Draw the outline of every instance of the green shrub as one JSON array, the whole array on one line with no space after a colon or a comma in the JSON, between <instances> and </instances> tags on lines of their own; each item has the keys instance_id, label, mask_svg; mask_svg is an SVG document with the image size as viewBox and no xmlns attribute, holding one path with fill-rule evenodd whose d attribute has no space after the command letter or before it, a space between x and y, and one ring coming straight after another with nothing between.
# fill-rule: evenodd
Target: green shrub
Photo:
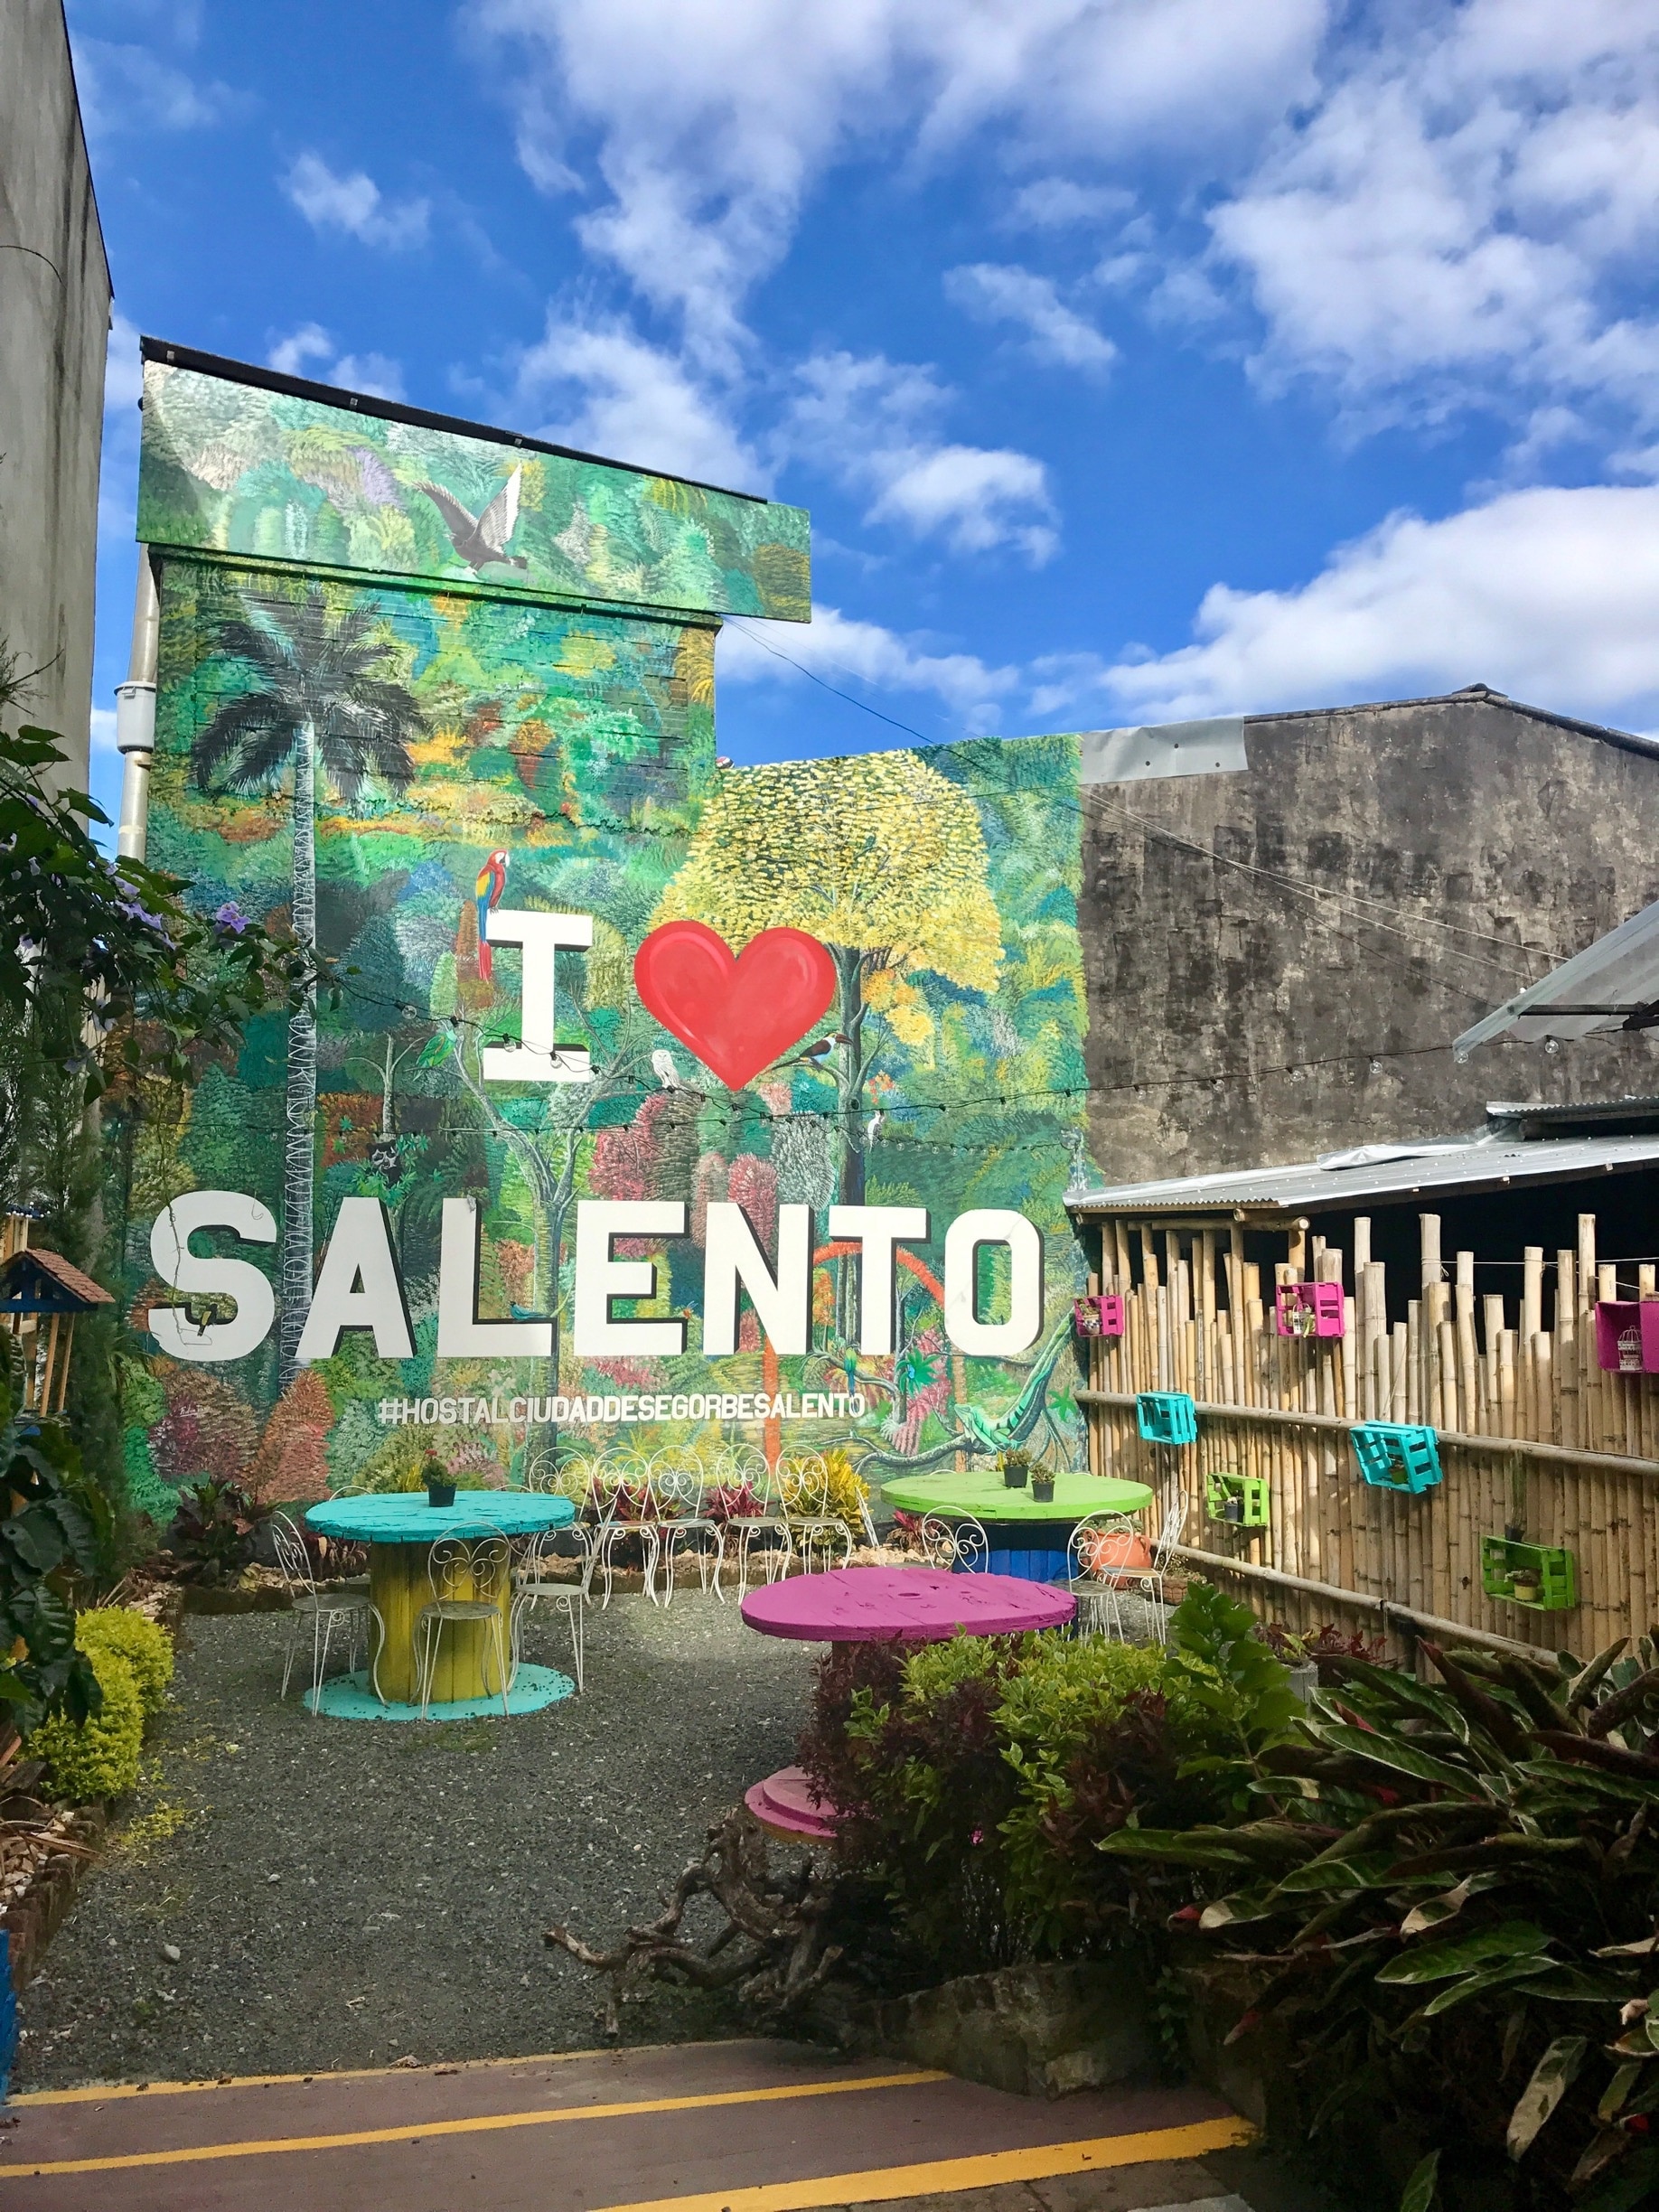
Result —
<instances>
[{"instance_id":1,"label":"green shrub","mask_svg":"<svg viewBox=\"0 0 1659 2212\"><path fill-rule=\"evenodd\" d=\"M1151 1887L1145 1871L1101 1856L1101 1840L1132 1821L1164 1828L1225 1815L1214 1778L1236 1739L1238 1707L1213 1670L1186 1654L1045 1635L1009 1639L961 1636L905 1654L895 1645L839 1645L822 1664L800 1760L844 1814L839 1850L847 1870L879 1884L901 1942L929 1958L940 1973L971 1972L1014 1958L1068 1955L1125 1934L1133 1900ZM1184 1903L1191 1887L1177 1877L1169 1904Z\"/></svg>"},{"instance_id":2,"label":"green shrub","mask_svg":"<svg viewBox=\"0 0 1659 2212\"><path fill-rule=\"evenodd\" d=\"M47 1763L56 1795L74 1804L85 1804L127 1794L137 1781L144 1723L144 1703L133 1668L127 1658L108 1643L86 1652L101 1695L100 1711L79 1727L65 1713L55 1713L34 1730L29 1739L29 1751Z\"/></svg>"},{"instance_id":3,"label":"green shrub","mask_svg":"<svg viewBox=\"0 0 1659 2212\"><path fill-rule=\"evenodd\" d=\"M162 1627L143 1615L126 1607L108 1607L83 1612L77 1620L76 1641L80 1649L89 1654L109 1649L126 1659L133 1671L146 1719L161 1710L173 1673L174 1658L172 1640Z\"/></svg>"}]
</instances>

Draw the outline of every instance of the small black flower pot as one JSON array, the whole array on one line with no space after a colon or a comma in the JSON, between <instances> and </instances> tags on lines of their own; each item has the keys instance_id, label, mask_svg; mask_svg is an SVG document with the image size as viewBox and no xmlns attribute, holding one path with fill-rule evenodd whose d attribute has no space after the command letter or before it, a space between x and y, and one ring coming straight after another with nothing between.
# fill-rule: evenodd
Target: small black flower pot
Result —
<instances>
[{"instance_id":1,"label":"small black flower pot","mask_svg":"<svg viewBox=\"0 0 1659 2212\"><path fill-rule=\"evenodd\" d=\"M1243 1500L1237 1497L1229 1497L1223 1508L1223 1517L1225 1522L1237 1525L1242 1525L1243 1519Z\"/></svg>"},{"instance_id":2,"label":"small black flower pot","mask_svg":"<svg viewBox=\"0 0 1659 2212\"><path fill-rule=\"evenodd\" d=\"M1031 1487L1034 1501L1040 1503L1052 1503L1054 1492L1054 1476L1033 1476Z\"/></svg>"},{"instance_id":3,"label":"small black flower pot","mask_svg":"<svg viewBox=\"0 0 1659 2212\"><path fill-rule=\"evenodd\" d=\"M428 1478L426 1487L429 1506L441 1509L454 1506L457 1486L453 1480L442 1481Z\"/></svg>"},{"instance_id":4,"label":"small black flower pot","mask_svg":"<svg viewBox=\"0 0 1659 2212\"><path fill-rule=\"evenodd\" d=\"M1013 1489L1022 1489L1027 1485L1028 1468L1022 1465L1006 1467L1003 1471L1004 1486Z\"/></svg>"}]
</instances>

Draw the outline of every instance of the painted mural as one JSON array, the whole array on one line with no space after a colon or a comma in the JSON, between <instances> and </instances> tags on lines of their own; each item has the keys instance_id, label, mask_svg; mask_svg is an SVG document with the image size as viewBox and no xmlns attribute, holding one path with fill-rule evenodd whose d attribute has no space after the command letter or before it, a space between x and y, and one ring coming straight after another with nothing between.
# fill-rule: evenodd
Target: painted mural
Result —
<instances>
[{"instance_id":1,"label":"painted mural","mask_svg":"<svg viewBox=\"0 0 1659 2212\"><path fill-rule=\"evenodd\" d=\"M1029 738L737 770L715 764L712 624L223 560L166 555L149 855L212 914L292 922L337 964L338 1000L252 1024L239 1050L141 1127L125 1172L131 1308L152 1349L129 1378L127 1448L134 1502L164 1519L181 1484L235 1473L269 1498L397 1480L429 1448L464 1476L515 1480L548 1448L748 1439L772 1454L844 1443L872 1478L1023 1440L1075 1465L1079 1444L1070 1307L1080 1268L1062 1196L1083 1174L1085 998L1076 921L1081 820L1075 739ZM245 1289L221 1296L232 1259Z\"/></svg>"},{"instance_id":2,"label":"painted mural","mask_svg":"<svg viewBox=\"0 0 1659 2212\"><path fill-rule=\"evenodd\" d=\"M146 340L138 533L141 541L329 568L427 578L491 589L803 622L811 619L808 519L803 511L754 497L399 417L371 401L336 407L181 365L171 350Z\"/></svg>"}]
</instances>

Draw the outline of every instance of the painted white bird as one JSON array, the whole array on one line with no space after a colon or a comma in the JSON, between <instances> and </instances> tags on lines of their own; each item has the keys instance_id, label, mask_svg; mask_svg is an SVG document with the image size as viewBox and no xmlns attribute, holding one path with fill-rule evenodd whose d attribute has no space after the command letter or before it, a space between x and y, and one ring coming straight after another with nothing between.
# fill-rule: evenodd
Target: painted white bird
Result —
<instances>
[{"instance_id":1,"label":"painted white bird","mask_svg":"<svg viewBox=\"0 0 1659 2212\"><path fill-rule=\"evenodd\" d=\"M492 563L529 569L526 558L506 552L517 524L522 470L517 466L477 519L450 491L426 481L419 486L439 511L457 557L478 572Z\"/></svg>"},{"instance_id":2,"label":"painted white bird","mask_svg":"<svg viewBox=\"0 0 1659 2212\"><path fill-rule=\"evenodd\" d=\"M665 1047L653 1050L651 1056L652 1069L664 1091L674 1092L684 1088L671 1052Z\"/></svg>"}]
</instances>

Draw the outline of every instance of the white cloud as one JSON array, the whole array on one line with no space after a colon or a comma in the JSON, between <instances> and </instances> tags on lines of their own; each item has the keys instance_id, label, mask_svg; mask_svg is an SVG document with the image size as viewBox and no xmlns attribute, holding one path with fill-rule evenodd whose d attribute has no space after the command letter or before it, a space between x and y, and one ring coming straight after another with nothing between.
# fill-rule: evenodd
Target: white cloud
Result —
<instances>
[{"instance_id":1,"label":"white cloud","mask_svg":"<svg viewBox=\"0 0 1659 2212\"><path fill-rule=\"evenodd\" d=\"M1114 215L1126 214L1134 204L1135 194L1120 188L1083 184L1062 175L1052 175L1030 181L1013 194L1003 217L1008 226L1043 230L1060 229L1079 224L1096 224Z\"/></svg>"},{"instance_id":2,"label":"white cloud","mask_svg":"<svg viewBox=\"0 0 1659 2212\"><path fill-rule=\"evenodd\" d=\"M1195 623L1195 642L1161 656L1120 662L1102 674L1105 686L1133 719L1164 719L1440 691L1482 680L1517 698L1647 727L1659 713L1659 487L1600 487L1513 491L1438 521L1398 513L1359 541L1337 550L1319 576L1291 591L1244 592L1219 584L1207 592Z\"/></svg>"},{"instance_id":3,"label":"white cloud","mask_svg":"<svg viewBox=\"0 0 1659 2212\"><path fill-rule=\"evenodd\" d=\"M78 93L84 124L89 138L111 137L127 131L178 132L216 126L248 108L246 97L220 80L200 81L142 45L78 36L72 41Z\"/></svg>"},{"instance_id":4,"label":"white cloud","mask_svg":"<svg viewBox=\"0 0 1659 2212\"><path fill-rule=\"evenodd\" d=\"M400 363L373 351L361 354L338 353L329 333L322 325L311 321L274 343L267 356L268 366L287 376L307 377L360 393L394 400L405 398Z\"/></svg>"},{"instance_id":5,"label":"white cloud","mask_svg":"<svg viewBox=\"0 0 1659 2212\"><path fill-rule=\"evenodd\" d=\"M94 706L90 710L90 745L93 752L112 755L116 753L117 714L114 709Z\"/></svg>"},{"instance_id":6,"label":"white cloud","mask_svg":"<svg viewBox=\"0 0 1659 2212\"><path fill-rule=\"evenodd\" d=\"M334 230L366 244L397 250L423 244L429 234L430 202L422 197L400 202L387 201L373 180L362 170L339 175L316 154L308 150L296 157L281 183L285 194L318 233Z\"/></svg>"},{"instance_id":7,"label":"white cloud","mask_svg":"<svg viewBox=\"0 0 1659 2212\"><path fill-rule=\"evenodd\" d=\"M970 653L931 651L925 641L908 639L879 624L845 616L835 608L818 605L809 627L790 629L783 642L791 661L783 661L763 642L769 625L725 624L717 648L717 674L719 681L802 680L792 661L825 680L856 680L883 693L932 693L973 728L997 717L998 703L1018 687L1018 671L1011 667L991 668Z\"/></svg>"},{"instance_id":8,"label":"white cloud","mask_svg":"<svg viewBox=\"0 0 1659 2212\"><path fill-rule=\"evenodd\" d=\"M753 453L741 441L718 401L697 383L677 360L646 343L621 323L586 323L549 312L543 339L521 357L518 371L518 404L536 408L551 403L558 411L538 433L549 440L641 465L742 490L765 489L765 476Z\"/></svg>"},{"instance_id":9,"label":"white cloud","mask_svg":"<svg viewBox=\"0 0 1659 2212\"><path fill-rule=\"evenodd\" d=\"M280 373L292 376L304 375L312 361L325 362L333 359L335 350L329 333L314 322L303 324L286 337L276 342L267 355L267 365Z\"/></svg>"},{"instance_id":10,"label":"white cloud","mask_svg":"<svg viewBox=\"0 0 1659 2212\"><path fill-rule=\"evenodd\" d=\"M974 263L947 271L943 280L946 295L952 303L982 322L1012 323L1026 333L1031 352L1041 361L1095 374L1103 373L1117 358L1118 348L1084 317L1061 301L1054 280L1019 267Z\"/></svg>"},{"instance_id":11,"label":"white cloud","mask_svg":"<svg viewBox=\"0 0 1659 2212\"><path fill-rule=\"evenodd\" d=\"M1241 275L1267 325L1259 367L1270 377L1306 371L1327 380L1362 410L1436 415L1483 400L1530 409L1537 397L1591 396L1642 417L1654 416L1659 325L1631 299L1659 240L1659 16L1640 0L1581 0L1567 10L1544 0L1469 0L1459 8L1400 13L1378 44L1336 51L1323 97L1275 138L1249 182L1211 213L1214 262Z\"/></svg>"},{"instance_id":12,"label":"white cloud","mask_svg":"<svg viewBox=\"0 0 1659 2212\"><path fill-rule=\"evenodd\" d=\"M1217 8L1212 0L1036 0L1016 9L1002 0L473 0L472 21L502 53L501 91L516 108L521 164L544 188L569 191L588 143L608 201L577 222L589 250L612 259L657 307L683 311L689 340L708 360L733 360L745 342L738 314L745 292L784 251L805 195L830 164L859 145L881 140L932 155L985 128L1017 156L1081 151L1092 160L1150 143L1242 138L1312 90L1311 63L1326 18L1327 0L1255 0L1250 7Z\"/></svg>"},{"instance_id":13,"label":"white cloud","mask_svg":"<svg viewBox=\"0 0 1659 2212\"><path fill-rule=\"evenodd\" d=\"M918 536L938 535L958 551L979 552L1009 547L1039 566L1057 549L1053 504L1043 464L1024 453L943 442L933 426L952 398L929 369L839 352L814 356L796 370L797 390L782 436L788 450L804 455L872 497L866 521L895 521Z\"/></svg>"}]
</instances>

